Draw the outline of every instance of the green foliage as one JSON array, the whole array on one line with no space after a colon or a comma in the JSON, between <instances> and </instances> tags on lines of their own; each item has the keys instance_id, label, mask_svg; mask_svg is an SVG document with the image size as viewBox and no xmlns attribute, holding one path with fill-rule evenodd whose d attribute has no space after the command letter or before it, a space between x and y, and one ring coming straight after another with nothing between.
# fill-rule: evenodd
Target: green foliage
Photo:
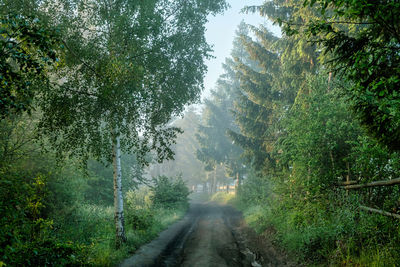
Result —
<instances>
[{"instance_id":1,"label":"green foliage","mask_svg":"<svg viewBox=\"0 0 400 267\"><path fill-rule=\"evenodd\" d=\"M64 154L72 155L86 163L90 157L110 162L116 136L121 137L121 146L125 151L134 152L136 159L135 165L146 165L148 152L155 151L158 160L172 159L173 153L170 147L180 130L175 127L168 127L169 120L181 113L186 105L197 101L203 86L202 80L206 70L204 59L210 57L211 47L204 38L207 15L222 12L227 6L224 0L212 1L175 1L157 0L133 2L128 0L109 3L94 1L76 1L62 0L56 3L52 1L5 1L0 1L1 9L0 48L1 52L0 80L1 86L0 98L1 118L13 111L29 111L33 102L40 112L37 134L42 138L44 148L50 143L61 160ZM86 200L93 201L93 188L106 183L101 175L92 175L91 183L83 184ZM53 185L55 205L48 210L53 216L57 207L66 212L60 198L67 195L57 184L58 180ZM56 53L62 36L62 46L66 49L62 69L49 68L57 62ZM101 204L106 204L111 200L103 195ZM11 10L19 15L2 14ZM4 154L8 153L8 145L5 141ZM38 94L32 90L42 85Z\"/></svg>"},{"instance_id":2,"label":"green foliage","mask_svg":"<svg viewBox=\"0 0 400 267\"><path fill-rule=\"evenodd\" d=\"M265 204L265 200L269 195L271 191L270 186L270 181L271 177L264 177L258 173L252 170L247 174L245 181L238 192L237 197L241 203L247 206L254 205L260 205Z\"/></svg>"},{"instance_id":3,"label":"green foliage","mask_svg":"<svg viewBox=\"0 0 400 267\"><path fill-rule=\"evenodd\" d=\"M209 58L211 49L204 37L207 16L226 9L225 0L179 0L119 1L107 3L93 0L86 1L20 1L2 0L0 7L0 133L0 265L61 266L84 265L109 266L117 263L182 215L188 206L189 191L181 177L172 180L165 175L154 178L152 188L138 188L150 149L155 151L159 160L172 158L174 140L181 131L174 126L186 128L185 145L175 148L185 166L171 165L195 179L201 172L186 163L188 151L198 150L198 156L217 177L224 164L229 175L238 174L244 180L236 195L219 192L211 200L241 206L250 225L260 231L275 232L277 240L301 261L312 264L393 266L400 262L399 221L379 215L366 213L358 207L363 204L400 215L400 190L398 186L361 189L354 193L338 189L337 184L346 180L354 180L360 183L398 178L400 174L400 149L399 50L400 7L398 1L271 0L258 7L247 7L248 11L257 11L282 26L283 37L273 36L264 26L256 27L240 24L231 57L224 65L225 73L220 78L211 98L207 100L197 138L200 144L194 144L194 132L200 117L192 111L189 122L181 121L169 129L169 122L183 111L186 104L196 102L203 87L202 78L206 70L204 59ZM111 169L88 159L95 158L110 161L112 144L115 134L119 134L124 151L134 152L135 156L122 156L124 184L127 189L126 203L127 243L117 252L114 247L115 229L113 222ZM61 164L56 164L49 143L60 153L69 152L90 164L85 177L74 158L59 158ZM39 153L36 128L38 122L44 152ZM61 37L66 52L60 65ZM367 137L355 116L375 140ZM245 167L241 157L247 160Z\"/></svg>"},{"instance_id":4,"label":"green foliage","mask_svg":"<svg viewBox=\"0 0 400 267\"><path fill-rule=\"evenodd\" d=\"M127 224L131 225L134 230L145 230L155 224L155 219L153 210L151 209L152 205L152 192L147 188L142 188L138 190L131 190L127 192L126 197L126 220Z\"/></svg>"},{"instance_id":5,"label":"green foliage","mask_svg":"<svg viewBox=\"0 0 400 267\"><path fill-rule=\"evenodd\" d=\"M37 18L19 15L5 14L0 14L0 51L3 51L0 55L0 117L2 118L9 115L14 112L20 113L23 111L29 111L33 108L32 103L38 96L42 90L48 90L52 87L49 84L48 70L55 66L60 59L56 57L59 53L61 43L59 34L52 28L47 27L44 23Z\"/></svg>"},{"instance_id":6,"label":"green foliage","mask_svg":"<svg viewBox=\"0 0 400 267\"><path fill-rule=\"evenodd\" d=\"M89 203L107 206L113 204L113 181L111 178L113 175L113 171L111 166L105 166L103 163L89 159L87 168L88 174L87 186L85 192L85 201ZM124 175L123 178L127 178Z\"/></svg>"},{"instance_id":7,"label":"green foliage","mask_svg":"<svg viewBox=\"0 0 400 267\"><path fill-rule=\"evenodd\" d=\"M155 220L154 216L153 211L152 211L148 209L139 209L128 212L127 213L126 220L128 224L129 224L136 230L145 230L152 226L153 225Z\"/></svg>"},{"instance_id":8,"label":"green foliage","mask_svg":"<svg viewBox=\"0 0 400 267\"><path fill-rule=\"evenodd\" d=\"M31 179L29 174L22 172L16 172L11 169L2 169L0 172L1 177L0 184L0 211L2 215L0 222L0 259L7 265L15 266L19 265L30 266L63 266L67 265L71 266L84 264L86 258L83 247L70 242L59 240L53 235L54 222L51 219L44 217L44 211L47 204L47 198L49 193L47 185L47 179L43 176L38 176Z\"/></svg>"},{"instance_id":9,"label":"green foliage","mask_svg":"<svg viewBox=\"0 0 400 267\"><path fill-rule=\"evenodd\" d=\"M377 2L372 0L366 1L334 1L322 0L318 1L305 2L306 9L315 4L322 7L320 17L304 25L304 31L309 34L309 38L320 45L327 56L327 65L333 70L352 82L349 87L344 88L345 94L349 97L351 105L358 115L362 123L371 135L391 149L396 150L400 149L399 120L399 105L400 101L398 90L400 83L400 72L398 67L400 63L399 49L400 39L397 30L400 26L400 4L396 1L389 1Z\"/></svg>"},{"instance_id":10,"label":"green foliage","mask_svg":"<svg viewBox=\"0 0 400 267\"><path fill-rule=\"evenodd\" d=\"M353 168L354 172L358 174L360 180L364 183L379 180L396 178L400 176L400 160L398 152L390 152L387 148L380 145L377 141L366 136L360 136L356 142L352 143L352 150L350 156L354 162Z\"/></svg>"},{"instance_id":11,"label":"green foliage","mask_svg":"<svg viewBox=\"0 0 400 267\"><path fill-rule=\"evenodd\" d=\"M245 51L241 57L234 58L235 65L233 66L236 80L239 84L233 106L233 114L239 129L235 130L229 129L229 135L232 140L244 150L242 157L256 169L265 171L274 165L271 155L270 144L276 139L271 134L274 120L271 106L277 106L278 94L274 91L271 77L276 74L279 69L277 63L278 57L278 53L268 45L274 42L276 38L266 30L263 35L258 35L259 39L253 40L249 35L245 28L240 28L241 32L238 32L239 48Z\"/></svg>"},{"instance_id":12,"label":"green foliage","mask_svg":"<svg viewBox=\"0 0 400 267\"><path fill-rule=\"evenodd\" d=\"M233 131L238 131L238 126L233 117L232 110L234 106L234 102L237 97L238 85L238 79L233 75L234 67L234 63L228 60L224 66L225 74L219 76L216 88L212 93L211 97L205 100L205 106L202 115L202 122L198 127L197 132L195 136L199 144L196 154L197 158L203 162L207 171L216 170L218 164L225 166L228 176L233 177L237 175L242 176L245 170L243 161L240 157L243 150L229 138L228 132ZM231 54L238 53L239 48L236 44ZM245 32L243 24L241 24L240 29ZM217 183L214 180L212 184Z\"/></svg>"},{"instance_id":13,"label":"green foliage","mask_svg":"<svg viewBox=\"0 0 400 267\"><path fill-rule=\"evenodd\" d=\"M311 200L305 198L299 199L293 195L285 195L279 191L273 190L269 196L265 196L259 204L241 201L238 205L243 210L246 222L260 233L266 232L273 235L280 244L297 260L308 265L322 264L339 265L368 263L368 265L389 266L399 260L397 251L398 247L398 238L397 234L400 224L395 220L379 215L373 215L359 211L360 198L356 195L345 196L345 192L335 192L327 196L315 198ZM240 200L244 196L238 196ZM381 257L383 254L387 258Z\"/></svg>"},{"instance_id":14,"label":"green foliage","mask_svg":"<svg viewBox=\"0 0 400 267\"><path fill-rule=\"evenodd\" d=\"M352 148L351 143L356 142L357 138L362 132L357 122L350 111L347 104L343 98L338 94L338 90L330 85L326 75L322 75L309 77L305 86L299 92L295 103L282 123L284 125L285 133L280 139L280 144L276 149L282 149L279 157L281 166L290 166L292 169L292 180L296 183L301 183L306 191L313 191L312 193L329 188L339 181L344 179L347 175L354 176L347 167L354 165L348 158Z\"/></svg>"},{"instance_id":15,"label":"green foliage","mask_svg":"<svg viewBox=\"0 0 400 267\"><path fill-rule=\"evenodd\" d=\"M85 169L86 175L86 181L87 185L83 186L84 192L84 201L91 204L107 206L112 205L114 200L113 195L113 170L111 165L104 162L100 162L90 158L87 163L87 168ZM121 155L122 175L122 183L123 195L133 188L137 188L140 184L144 182L143 173L143 167L137 160L135 155L125 154Z\"/></svg>"},{"instance_id":16,"label":"green foliage","mask_svg":"<svg viewBox=\"0 0 400 267\"><path fill-rule=\"evenodd\" d=\"M172 158L173 152L170 148L180 129L166 126L174 116L181 114L186 105L197 101L203 86L202 78L206 70L204 59L210 57L211 47L204 38L206 18L208 14L215 14L224 10L226 6L225 0L211 1L180 1L154 0L134 2L125 0L110 5L93 0L89 1L78 1L73 4L67 0L58 3L43 1L51 21L61 22L67 50L65 67L54 75L62 81L55 89L47 92L39 104L44 114L40 124L41 134L48 137L53 146L60 152L71 153L86 160L90 156L111 162L111 152L113 136L117 133L121 138L121 148L128 152L134 152L140 164L148 164L146 157L150 150L155 152L159 161ZM86 34L89 28L91 33Z\"/></svg>"},{"instance_id":17,"label":"green foliage","mask_svg":"<svg viewBox=\"0 0 400 267\"><path fill-rule=\"evenodd\" d=\"M154 177L153 180L154 186L150 187L153 194L150 198L155 206L159 206L167 208L188 207L189 203L188 202L188 197L190 193L188 188L184 182L181 176L175 178L171 178L164 176Z\"/></svg>"},{"instance_id":18,"label":"green foliage","mask_svg":"<svg viewBox=\"0 0 400 267\"><path fill-rule=\"evenodd\" d=\"M201 117L194 108L189 108L189 110L184 113L183 118L176 119L173 123L173 125L182 129L183 133L177 136L176 143L172 147L175 155L173 160L165 161L160 164L154 164L151 166L149 174L152 176L164 175L173 177L181 174L183 179L188 185L188 186L200 184L206 179L206 175L203 164L196 157L196 150L199 149L199 144L195 137L195 133L200 123Z\"/></svg>"},{"instance_id":19,"label":"green foliage","mask_svg":"<svg viewBox=\"0 0 400 267\"><path fill-rule=\"evenodd\" d=\"M366 205L398 213L399 188L395 187L383 187L360 190L347 196L344 190L334 188L336 184L346 179L357 180L361 183L371 181L392 179L398 177L399 161L397 153L393 153L365 135L354 116L349 110L349 104L339 89L340 84L324 75L308 75L302 88L300 88L294 103L280 122L280 126L283 131L274 147L278 168L268 176L261 173L249 174L238 194L239 206L244 209L246 220L259 232L269 231L274 233L277 239L289 252L308 264L359 264L371 260L370 264L389 265L399 260L395 251L399 249L399 240L397 234L399 230L398 221L379 215L372 215L359 210L359 205Z\"/></svg>"},{"instance_id":20,"label":"green foliage","mask_svg":"<svg viewBox=\"0 0 400 267\"><path fill-rule=\"evenodd\" d=\"M126 194L126 203L128 208L137 209L150 209L153 203L152 200L153 193L150 188L146 187L142 187L137 190L129 190Z\"/></svg>"},{"instance_id":21,"label":"green foliage","mask_svg":"<svg viewBox=\"0 0 400 267\"><path fill-rule=\"evenodd\" d=\"M211 196L210 201L213 201L223 205L230 205L234 204L235 199L236 201L235 194L223 192L217 192Z\"/></svg>"},{"instance_id":22,"label":"green foliage","mask_svg":"<svg viewBox=\"0 0 400 267\"><path fill-rule=\"evenodd\" d=\"M12 252L10 252L4 262L9 265L14 266L20 265L29 266L80 266L85 265L84 247L74 245L72 242L68 243L64 243L49 239L42 241L35 241L27 242L20 246L12 248Z\"/></svg>"},{"instance_id":23,"label":"green foliage","mask_svg":"<svg viewBox=\"0 0 400 267\"><path fill-rule=\"evenodd\" d=\"M144 193L133 191L128 192L128 209L126 213L128 220L128 243L120 251L116 251L114 246L115 230L113 223L113 209L105 204L112 204L112 197L108 203L101 198L96 199L96 191L98 196L102 196L101 191L106 190L103 183L93 183L94 180L108 181L110 170L99 163L92 161L86 173L79 169L80 164L72 159L65 159L57 164L52 153L40 153L38 145L32 142L34 123L30 121L31 117L25 116L10 116L0 122L2 156L0 163L1 168L0 191L0 211L2 215L0 219L0 261L11 266L71 266L79 265L112 266L128 256L142 244L149 241L168 225L181 217L184 211L175 209L164 211L157 209L150 209L151 203L148 192ZM139 230L134 230L134 221L131 220L130 205L133 201L146 214L156 219L147 222L146 226ZM127 168L124 172L126 178L123 182L128 185L127 179L138 172ZM122 161L130 164L133 169L135 161L131 158L123 156ZM143 219L141 214L138 218Z\"/></svg>"}]
</instances>

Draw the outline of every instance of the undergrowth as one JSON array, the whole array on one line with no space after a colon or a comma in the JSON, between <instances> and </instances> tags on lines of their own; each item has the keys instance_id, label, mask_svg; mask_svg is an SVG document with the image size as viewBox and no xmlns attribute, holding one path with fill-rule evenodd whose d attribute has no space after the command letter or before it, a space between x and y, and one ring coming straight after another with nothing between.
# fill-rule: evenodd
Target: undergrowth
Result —
<instances>
[{"instance_id":1,"label":"undergrowth","mask_svg":"<svg viewBox=\"0 0 400 267\"><path fill-rule=\"evenodd\" d=\"M227 204L234 205L235 203L236 197L235 199L235 194L223 192L217 192L211 196L210 201L213 201L222 204Z\"/></svg>"},{"instance_id":2,"label":"undergrowth","mask_svg":"<svg viewBox=\"0 0 400 267\"><path fill-rule=\"evenodd\" d=\"M78 187L85 184L85 178L77 176L73 179L64 179L64 175L56 174L39 175L33 176L29 173L16 172L9 169L5 171L0 168L0 214L0 266L114 266L135 252L139 247L155 238L158 233L183 216L188 206L188 190L180 178L172 179L163 178L163 183L155 183L152 188L146 187L128 191L125 195L125 228L127 241L119 250L115 248L114 210L112 206L85 201L82 193L86 186ZM165 191L174 192L173 199L169 194L167 199L163 199L164 194L158 194Z\"/></svg>"},{"instance_id":3,"label":"undergrowth","mask_svg":"<svg viewBox=\"0 0 400 267\"><path fill-rule=\"evenodd\" d=\"M118 250L115 249L115 231L113 221L113 211L111 207L86 207L82 213L81 221L69 227L74 228L78 227L85 228L90 224L93 231L88 232L92 235L87 241L91 241L88 244L88 255L87 264L95 266L113 266L120 262L132 254L142 245L150 241L156 237L158 233L183 216L185 212L184 208L176 209L150 208L135 212L127 209L126 215L126 230L127 242ZM99 219L98 212L100 212L104 219ZM145 212L147 216L138 217L138 214L143 215ZM76 240L83 241L80 237L76 237ZM135 220L140 217L140 221Z\"/></svg>"},{"instance_id":4,"label":"undergrowth","mask_svg":"<svg viewBox=\"0 0 400 267\"><path fill-rule=\"evenodd\" d=\"M87 257L86 264L94 266L114 266L135 252L139 247L155 238L162 230L166 229L169 225L183 217L187 208L187 199L188 191L183 183L182 184L178 178L177 182L163 179L166 180L161 184L157 184L152 188L144 187L139 190L134 190L128 191L126 195L125 216L125 229L127 238L127 242L119 249L115 249L115 232L113 220L114 215L112 207L92 205L80 205L74 213L75 219L66 218L61 228L65 231L60 237L64 236L74 240L76 242L84 243L87 247ZM169 199L165 203L162 196L157 196L157 202L154 204L154 197L159 191L175 189L175 194L179 199Z\"/></svg>"},{"instance_id":5,"label":"undergrowth","mask_svg":"<svg viewBox=\"0 0 400 267\"><path fill-rule=\"evenodd\" d=\"M309 266L397 266L400 261L399 251L400 247L400 226L399 221L379 215L369 214L359 210L357 199L353 198L344 199L336 196L336 201L331 200L328 204L322 205L326 200L322 199L310 201L304 201L279 198L267 197L263 203L252 204L240 202L240 195L236 206L242 210L247 223L259 233L268 232L272 228L275 234L274 238L281 246L287 250L292 257L300 262Z\"/></svg>"}]
</instances>

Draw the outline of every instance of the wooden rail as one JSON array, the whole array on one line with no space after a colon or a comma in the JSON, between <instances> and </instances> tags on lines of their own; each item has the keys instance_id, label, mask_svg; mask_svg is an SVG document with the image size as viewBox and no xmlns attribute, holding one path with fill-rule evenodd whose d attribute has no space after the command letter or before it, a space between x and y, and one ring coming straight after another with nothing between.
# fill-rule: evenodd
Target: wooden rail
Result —
<instances>
[{"instance_id":1,"label":"wooden rail","mask_svg":"<svg viewBox=\"0 0 400 267\"><path fill-rule=\"evenodd\" d=\"M398 219L400 219L400 215L398 214L388 212L381 210L376 209L364 206L362 206L358 207L362 210L366 211L380 214L385 216L392 217Z\"/></svg>"},{"instance_id":2,"label":"wooden rail","mask_svg":"<svg viewBox=\"0 0 400 267\"><path fill-rule=\"evenodd\" d=\"M360 184L359 185L357 181L348 181L337 184L341 187L345 188L346 190L353 189L358 189L370 187L385 186L391 186L400 184L400 178L396 178L396 179L377 181L372 182L364 184ZM400 219L400 214L392 213L382 210L372 208L360 205L359 207L361 211L362 210L369 212L375 213L394 218L399 219Z\"/></svg>"},{"instance_id":3,"label":"wooden rail","mask_svg":"<svg viewBox=\"0 0 400 267\"><path fill-rule=\"evenodd\" d=\"M369 187L384 186L391 186L395 185L400 184L400 178L396 178L396 179L387 180L383 181L376 181L364 184L351 184L345 185L347 184L340 185L346 189L357 189ZM352 180L351 182L353 182Z\"/></svg>"},{"instance_id":4,"label":"wooden rail","mask_svg":"<svg viewBox=\"0 0 400 267\"><path fill-rule=\"evenodd\" d=\"M345 181L347 182L342 182L337 185L339 186L344 186L356 184L359 182L357 181Z\"/></svg>"}]
</instances>

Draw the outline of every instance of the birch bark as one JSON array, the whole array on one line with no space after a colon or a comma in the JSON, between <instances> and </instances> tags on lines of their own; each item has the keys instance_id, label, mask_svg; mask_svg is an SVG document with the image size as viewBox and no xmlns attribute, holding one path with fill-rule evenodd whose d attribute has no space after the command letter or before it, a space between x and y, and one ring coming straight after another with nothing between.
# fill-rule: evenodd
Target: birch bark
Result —
<instances>
[{"instance_id":1,"label":"birch bark","mask_svg":"<svg viewBox=\"0 0 400 267\"><path fill-rule=\"evenodd\" d=\"M120 139L119 135L116 129L115 134L113 141L113 170L114 192L114 211L115 209L114 218L116 230L116 247L119 248L126 240L124 225L123 199L122 190L122 181L121 162Z\"/></svg>"}]
</instances>

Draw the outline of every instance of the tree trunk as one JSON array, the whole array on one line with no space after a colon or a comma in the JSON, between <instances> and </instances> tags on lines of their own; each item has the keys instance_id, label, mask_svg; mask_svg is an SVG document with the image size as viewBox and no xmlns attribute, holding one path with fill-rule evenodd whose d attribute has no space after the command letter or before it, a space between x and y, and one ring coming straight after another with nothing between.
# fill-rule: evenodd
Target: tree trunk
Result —
<instances>
[{"instance_id":1,"label":"tree trunk","mask_svg":"<svg viewBox=\"0 0 400 267\"><path fill-rule=\"evenodd\" d=\"M238 171L236 174L236 193L238 193L240 186L240 176Z\"/></svg>"},{"instance_id":2,"label":"tree trunk","mask_svg":"<svg viewBox=\"0 0 400 267\"><path fill-rule=\"evenodd\" d=\"M348 160L346 163L347 169L346 182L349 183L350 181L350 166ZM348 189L346 189L346 195L347 195L349 194Z\"/></svg>"},{"instance_id":3,"label":"tree trunk","mask_svg":"<svg viewBox=\"0 0 400 267\"><path fill-rule=\"evenodd\" d=\"M206 181L205 186L206 184L207 193L211 193L211 188L210 190L211 184L211 182L209 180L209 172L206 172Z\"/></svg>"},{"instance_id":4,"label":"tree trunk","mask_svg":"<svg viewBox=\"0 0 400 267\"><path fill-rule=\"evenodd\" d=\"M123 199L122 190L122 183L121 162L120 139L118 132L116 131L113 142L113 170L114 192L114 211L115 209L114 218L116 230L116 248L119 248L126 240L124 225Z\"/></svg>"},{"instance_id":5,"label":"tree trunk","mask_svg":"<svg viewBox=\"0 0 400 267\"><path fill-rule=\"evenodd\" d=\"M216 191L217 187L217 165L215 165L214 170L213 185L213 193L216 193L217 189Z\"/></svg>"},{"instance_id":6,"label":"tree trunk","mask_svg":"<svg viewBox=\"0 0 400 267\"><path fill-rule=\"evenodd\" d=\"M335 173L335 166L333 154L331 150L329 151L330 157L332 168L332 172Z\"/></svg>"}]
</instances>

